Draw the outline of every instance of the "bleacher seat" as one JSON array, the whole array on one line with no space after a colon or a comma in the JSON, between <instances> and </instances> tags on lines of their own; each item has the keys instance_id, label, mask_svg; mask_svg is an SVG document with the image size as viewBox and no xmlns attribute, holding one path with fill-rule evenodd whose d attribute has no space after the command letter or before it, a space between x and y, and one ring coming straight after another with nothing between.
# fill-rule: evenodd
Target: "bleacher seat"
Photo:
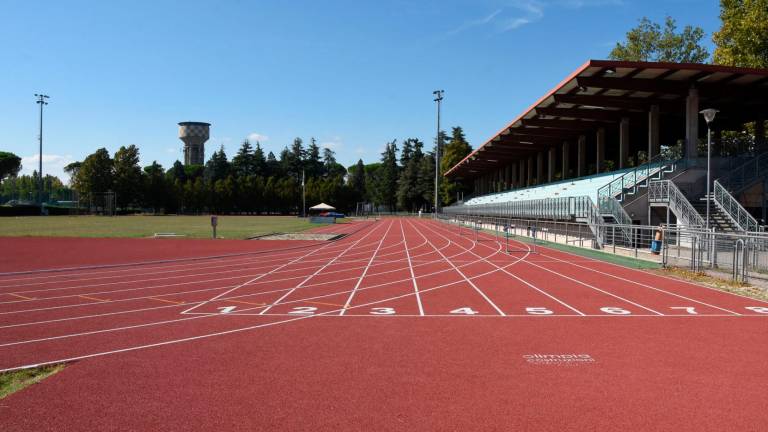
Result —
<instances>
[{"instance_id":1,"label":"bleacher seat","mask_svg":"<svg viewBox=\"0 0 768 432\"><path fill-rule=\"evenodd\" d=\"M634 170L636 168L628 168L619 170L583 177L512 190L475 197L463 203L468 206L486 204L512 202L551 198L557 198L587 196L594 199L599 189L625 174ZM661 168L660 164L654 168Z\"/></svg>"}]
</instances>

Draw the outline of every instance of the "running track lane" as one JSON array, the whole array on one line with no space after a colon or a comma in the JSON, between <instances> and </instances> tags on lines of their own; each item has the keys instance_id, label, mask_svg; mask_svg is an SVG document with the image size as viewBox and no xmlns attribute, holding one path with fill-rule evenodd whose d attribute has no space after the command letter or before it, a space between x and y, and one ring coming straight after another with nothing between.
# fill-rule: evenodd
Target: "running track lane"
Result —
<instances>
[{"instance_id":1,"label":"running track lane","mask_svg":"<svg viewBox=\"0 0 768 432\"><path fill-rule=\"evenodd\" d=\"M55 402L57 416L40 417L10 416L10 429L75 430L120 427L206 430L216 423L245 431L259 428L304 429L476 429L481 428L546 430L579 429L657 429L661 424L679 430L743 428L757 431L766 420L756 404L765 374L759 366L764 350L765 320L758 316L600 317L553 316L524 318L498 318L480 313L473 318L456 319L428 316L423 318L339 317L323 316L246 332L78 362L51 380L6 399L14 409L33 414L47 394L23 397L70 379L93 392L65 392ZM585 265L606 274L595 280L570 279L558 257L573 266L584 265L585 260L543 249L523 260L496 254L498 243L469 241L455 234L449 226L424 220L403 222L403 237L411 249L406 255L421 255L423 263L411 259L408 269L421 265L426 273L407 280L432 279L431 273L456 276L445 281L449 287L470 278L498 305L506 298L513 305L523 290L491 291L491 285L506 285L507 280L523 279L522 286L548 300L546 283L534 291L529 281L532 270L548 274L560 285L570 281L578 290L606 291L598 300L615 299L613 290L627 289L622 285L613 286L617 276L632 280L643 274L649 287L666 283L664 290L695 290L686 296L721 306L728 301L745 301L734 306L765 304L624 268ZM171 323L155 336L172 337L285 317L230 316ZM587 366L561 367L520 364L522 353L589 352L598 362ZM668 297L668 293L638 285L646 302ZM501 268L483 277L472 258ZM125 415L141 407L154 406L160 415ZM142 388L127 398L135 405L122 406L125 395L115 389ZM438 248L456 268L433 259ZM401 263L394 259L380 263L392 270ZM121 375L108 374L110 365L120 365ZM208 406L216 406L216 416L188 414L209 412ZM460 305L469 300L459 291L454 295ZM428 294L421 293L428 311ZM426 293L436 293L445 288L439 286ZM679 408L670 414L667 403ZM255 359L259 367L245 367ZM424 245L422 237L436 244ZM343 394L337 382L344 381Z\"/></svg>"}]
</instances>

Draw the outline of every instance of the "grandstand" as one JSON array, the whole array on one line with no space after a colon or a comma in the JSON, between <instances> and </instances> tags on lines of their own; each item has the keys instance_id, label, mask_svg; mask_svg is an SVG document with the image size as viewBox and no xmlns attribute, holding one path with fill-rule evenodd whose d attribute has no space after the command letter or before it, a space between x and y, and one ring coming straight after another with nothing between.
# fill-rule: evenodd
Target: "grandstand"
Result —
<instances>
[{"instance_id":1,"label":"grandstand","mask_svg":"<svg viewBox=\"0 0 768 432\"><path fill-rule=\"evenodd\" d=\"M592 234L592 247L604 247L620 238L637 249L636 226L666 226L709 232L708 254L714 253L713 233L748 235L765 232L768 206L768 143L764 134L768 107L768 69L751 69L715 65L589 60L444 175L471 186L472 192L464 201L443 209L447 215L470 215L534 220L541 224L558 221L585 225ZM713 122L707 124L699 111L710 108L719 110ZM712 144L708 163L707 137L711 129ZM708 164L710 174L709 195L707 191ZM608 229L620 234L607 236Z\"/></svg>"}]
</instances>

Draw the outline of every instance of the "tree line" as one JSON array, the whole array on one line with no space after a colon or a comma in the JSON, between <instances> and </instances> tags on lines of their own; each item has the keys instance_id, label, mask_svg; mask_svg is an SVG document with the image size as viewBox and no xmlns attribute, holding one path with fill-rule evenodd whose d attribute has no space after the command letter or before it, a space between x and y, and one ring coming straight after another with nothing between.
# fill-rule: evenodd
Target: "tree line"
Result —
<instances>
[{"instance_id":1,"label":"tree line","mask_svg":"<svg viewBox=\"0 0 768 432\"><path fill-rule=\"evenodd\" d=\"M354 211L360 203L369 203L371 208L389 211L431 211L434 202L435 152L425 152L423 142L414 138L405 139L398 151L397 139L387 143L379 161L367 165L361 159L349 169L338 163L333 150L320 147L313 138L306 147L302 138L296 138L290 147L286 146L277 156L271 152L265 153L260 144L244 140L231 160L222 146L212 154L204 165L185 165L177 160L167 169L156 161L144 167L140 166L140 150L136 145L122 146L112 156L106 148L100 148L81 161L68 164L64 169L70 176L69 189L56 177L46 175L44 179L44 199L49 202L73 199L72 189L83 207L104 205L104 193L113 192L117 211L127 212L146 211L156 213L298 214L302 213L304 181L308 207L323 201L344 212ZM6 152L4 174L0 195L2 201L35 201L37 192L37 174L17 177L21 159ZM441 165L441 174L471 151L461 127L455 127L451 136L441 132L444 156ZM457 193L464 192L460 185L444 179L440 191L442 204L454 202Z\"/></svg>"}]
</instances>

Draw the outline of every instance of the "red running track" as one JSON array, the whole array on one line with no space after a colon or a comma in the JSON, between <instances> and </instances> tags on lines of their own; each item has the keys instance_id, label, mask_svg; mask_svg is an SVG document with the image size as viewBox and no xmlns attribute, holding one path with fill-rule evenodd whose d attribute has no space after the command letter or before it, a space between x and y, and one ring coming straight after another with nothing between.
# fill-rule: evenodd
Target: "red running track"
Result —
<instances>
[{"instance_id":1,"label":"red running track","mask_svg":"<svg viewBox=\"0 0 768 432\"><path fill-rule=\"evenodd\" d=\"M50 262L36 261L38 270L15 275L14 256L26 261L41 240L9 239L17 253L6 259L0 279L0 370L45 363L70 362L65 371L6 399L1 404L4 430L559 430L764 430L768 419L761 402L764 391L768 303L540 247L534 254L522 243L510 254L491 236L475 237L432 219L393 219L339 226L350 234L337 242L305 243L218 242L193 242L179 254L170 253L168 240L83 240L77 258L46 254ZM80 264L81 268L42 272Z\"/></svg>"}]
</instances>

